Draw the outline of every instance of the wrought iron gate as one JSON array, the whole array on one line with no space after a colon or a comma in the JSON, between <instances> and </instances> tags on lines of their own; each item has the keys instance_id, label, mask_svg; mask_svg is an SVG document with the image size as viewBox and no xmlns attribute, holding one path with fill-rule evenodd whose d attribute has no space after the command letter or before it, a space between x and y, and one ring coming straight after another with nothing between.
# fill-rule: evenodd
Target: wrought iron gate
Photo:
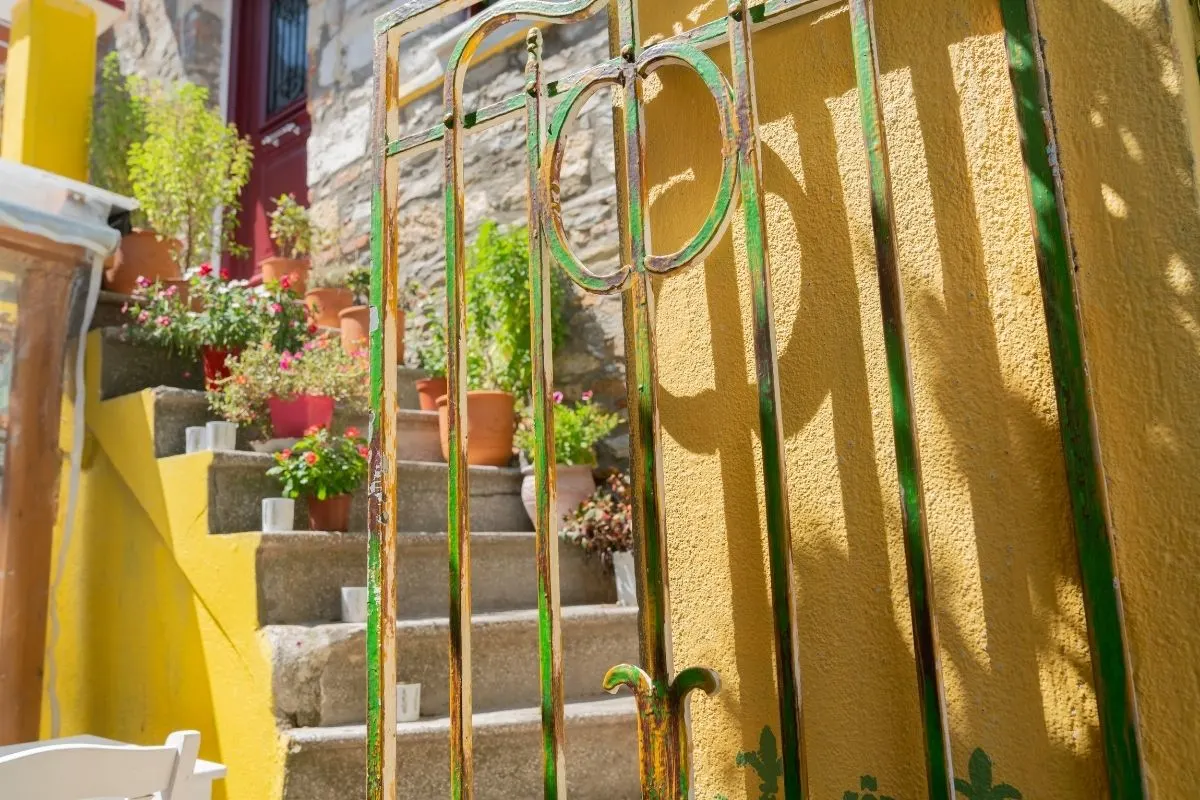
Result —
<instances>
[{"instance_id":1,"label":"wrought iron gate","mask_svg":"<svg viewBox=\"0 0 1200 800\"><path fill-rule=\"evenodd\" d=\"M447 526L450 570L451 796L472 798L471 637L469 474L466 461L463 138L471 130L525 114L529 204L541 682L545 798L565 797L552 379L548 326L551 271L557 264L583 291L624 296L641 665L614 665L604 681L609 691L625 686L636 695L643 798L686 798L692 796L686 704L691 691L717 692L719 676L702 666L673 669L668 614L668 570L656 390L653 279L702 261L719 241L736 209L742 214L751 282L785 798L808 798L797 643L794 628L793 565L753 75L753 32L835 4L838 0L733 0L725 17L644 48L638 32L637 0L505 0L482 11L456 45L448 63L442 123L416 134L400 137L397 104L400 37L470 5L470 0L410 0L376 20L374 141L376 178L373 200L372 454L370 471L370 613L368 626L368 790L370 800L395 798L396 340L392 322L400 294L396 231L399 160L440 146L444 166L450 453ZM1054 138L1033 0L997 0L1004 21L1052 359L1111 798L1143 798L1146 794L1123 619L1086 374L1060 180L1054 169ZM950 800L954 795L871 0L848 2L871 197L930 799ZM715 100L723 139L722 174L714 204L699 231L682 249L669 255L653 254L647 225L642 91L645 79L666 63L694 69ZM598 275L570 250L558 205L564 131L593 92L616 87L623 104L614 112L621 267ZM479 109L463 108L463 79L478 46L491 31L515 20L538 24L576 22L608 10L611 59L553 82L542 75L541 31L530 29L525 93ZM706 48L730 47L732 69L729 77L705 53Z\"/></svg>"}]
</instances>

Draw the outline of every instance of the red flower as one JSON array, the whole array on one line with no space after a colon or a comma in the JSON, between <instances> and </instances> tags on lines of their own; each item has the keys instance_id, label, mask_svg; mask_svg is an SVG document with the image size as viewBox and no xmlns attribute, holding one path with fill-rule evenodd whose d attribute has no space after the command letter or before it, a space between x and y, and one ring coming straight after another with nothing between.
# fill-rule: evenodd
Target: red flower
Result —
<instances>
[{"instance_id":1,"label":"red flower","mask_svg":"<svg viewBox=\"0 0 1200 800\"><path fill-rule=\"evenodd\" d=\"M174 297L178 292L178 286L173 284L167 287L165 294L168 297Z\"/></svg>"},{"instance_id":2,"label":"red flower","mask_svg":"<svg viewBox=\"0 0 1200 800\"><path fill-rule=\"evenodd\" d=\"M324 429L324 425L313 425L307 429L304 433L305 437L313 436L319 433Z\"/></svg>"},{"instance_id":3,"label":"red flower","mask_svg":"<svg viewBox=\"0 0 1200 800\"><path fill-rule=\"evenodd\" d=\"M304 458L306 462L309 466L315 465L319 459L319 457L317 453L310 451L304 454Z\"/></svg>"},{"instance_id":4,"label":"red flower","mask_svg":"<svg viewBox=\"0 0 1200 800\"><path fill-rule=\"evenodd\" d=\"M150 280L144 276L139 275L136 280L136 285L141 288L147 288L152 285Z\"/></svg>"},{"instance_id":5,"label":"red flower","mask_svg":"<svg viewBox=\"0 0 1200 800\"><path fill-rule=\"evenodd\" d=\"M212 275L213 269L210 263L206 262L200 265L198 269L200 276L205 277Z\"/></svg>"},{"instance_id":6,"label":"red flower","mask_svg":"<svg viewBox=\"0 0 1200 800\"><path fill-rule=\"evenodd\" d=\"M222 268L219 273L220 279L224 281L229 281L231 278L231 271L227 268Z\"/></svg>"},{"instance_id":7,"label":"red flower","mask_svg":"<svg viewBox=\"0 0 1200 800\"><path fill-rule=\"evenodd\" d=\"M163 315L158 317L157 324L161 327L168 327L171 323L170 317Z\"/></svg>"},{"instance_id":8,"label":"red flower","mask_svg":"<svg viewBox=\"0 0 1200 800\"><path fill-rule=\"evenodd\" d=\"M287 290L291 288L292 282L292 278L290 274L286 274L280 278L279 285L282 290Z\"/></svg>"},{"instance_id":9,"label":"red flower","mask_svg":"<svg viewBox=\"0 0 1200 800\"><path fill-rule=\"evenodd\" d=\"M282 305L277 302L275 302L270 305L269 310L272 315L277 315L282 312L283 308Z\"/></svg>"},{"instance_id":10,"label":"red flower","mask_svg":"<svg viewBox=\"0 0 1200 800\"><path fill-rule=\"evenodd\" d=\"M590 390L582 392L581 398L584 402L588 402L592 400L593 396L593 392Z\"/></svg>"},{"instance_id":11,"label":"red flower","mask_svg":"<svg viewBox=\"0 0 1200 800\"><path fill-rule=\"evenodd\" d=\"M358 448L358 452L361 457L366 458L368 457L368 448L364 445L360 445Z\"/></svg>"},{"instance_id":12,"label":"red flower","mask_svg":"<svg viewBox=\"0 0 1200 800\"><path fill-rule=\"evenodd\" d=\"M348 427L345 432L345 436L349 438L359 438L360 434L359 430L355 427Z\"/></svg>"},{"instance_id":13,"label":"red flower","mask_svg":"<svg viewBox=\"0 0 1200 800\"><path fill-rule=\"evenodd\" d=\"M307 328L308 333L312 334L316 334L319 329L318 325L314 322L310 322Z\"/></svg>"},{"instance_id":14,"label":"red flower","mask_svg":"<svg viewBox=\"0 0 1200 800\"><path fill-rule=\"evenodd\" d=\"M292 451L290 448L286 448L278 454L284 459L289 459L292 455Z\"/></svg>"},{"instance_id":15,"label":"red flower","mask_svg":"<svg viewBox=\"0 0 1200 800\"><path fill-rule=\"evenodd\" d=\"M137 321L144 324L149 318L150 315L148 311L144 310L138 314Z\"/></svg>"}]
</instances>

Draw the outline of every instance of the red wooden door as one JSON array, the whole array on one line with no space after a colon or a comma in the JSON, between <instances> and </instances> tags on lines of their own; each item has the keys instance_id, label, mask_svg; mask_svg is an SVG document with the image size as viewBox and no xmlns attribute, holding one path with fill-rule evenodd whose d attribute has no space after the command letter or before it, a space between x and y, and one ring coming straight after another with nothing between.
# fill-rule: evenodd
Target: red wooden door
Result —
<instances>
[{"instance_id":1,"label":"red wooden door","mask_svg":"<svg viewBox=\"0 0 1200 800\"><path fill-rule=\"evenodd\" d=\"M307 0L240 0L231 77L232 116L242 134L250 137L255 149L251 179L243 193L238 241L250 249L249 257L227 261L235 275L247 278L257 273L257 262L276 254L269 236L269 212L274 209L273 199L288 192L305 205L308 199L306 146L311 127L306 105L307 52Z\"/></svg>"}]
</instances>

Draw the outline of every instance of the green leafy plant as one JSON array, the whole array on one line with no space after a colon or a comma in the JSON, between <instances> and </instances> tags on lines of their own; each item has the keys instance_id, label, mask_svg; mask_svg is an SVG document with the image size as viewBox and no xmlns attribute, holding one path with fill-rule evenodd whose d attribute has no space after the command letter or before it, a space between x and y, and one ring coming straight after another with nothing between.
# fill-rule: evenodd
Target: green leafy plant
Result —
<instances>
[{"instance_id":1,"label":"green leafy plant","mask_svg":"<svg viewBox=\"0 0 1200 800\"><path fill-rule=\"evenodd\" d=\"M276 454L274 464L266 473L280 482L284 496L294 499L308 497L323 500L341 495L351 494L359 488L366 478L368 452L365 441L354 428L348 428L342 436L333 434L326 428L310 429L294 447Z\"/></svg>"},{"instance_id":2,"label":"green leafy plant","mask_svg":"<svg viewBox=\"0 0 1200 800\"><path fill-rule=\"evenodd\" d=\"M110 191L124 195L133 195L128 160L132 144L144 142L147 135L146 111L143 84L135 78L125 76L121 70L118 54L114 50L105 57L97 90L89 145L92 183ZM141 211L134 211L133 222L141 225Z\"/></svg>"},{"instance_id":3,"label":"green leafy plant","mask_svg":"<svg viewBox=\"0 0 1200 800\"><path fill-rule=\"evenodd\" d=\"M347 272L344 285L354 294L354 301L356 305L368 305L370 299L371 271L368 267L356 266Z\"/></svg>"},{"instance_id":4,"label":"green leafy plant","mask_svg":"<svg viewBox=\"0 0 1200 800\"><path fill-rule=\"evenodd\" d=\"M174 285L151 284L144 278L138 278L139 292L125 310L130 319L129 327L135 340L157 345L184 355L194 355L203 347L224 350L239 350L266 340L280 351L301 349L317 332L316 326L308 320L307 311L291 289L289 280L251 288L246 280L228 280L228 273L222 270L219 274L207 263L188 271L187 299Z\"/></svg>"},{"instance_id":5,"label":"green leafy plant","mask_svg":"<svg viewBox=\"0 0 1200 800\"><path fill-rule=\"evenodd\" d=\"M249 348L226 362L230 374L208 390L209 407L229 421L266 430L270 423L268 402L271 398L290 399L303 394L332 397L341 412L357 416L366 415L368 408L369 365L366 355L347 355L337 340L326 338L309 340L298 351L280 350L267 341Z\"/></svg>"},{"instance_id":6,"label":"green leafy plant","mask_svg":"<svg viewBox=\"0 0 1200 800\"><path fill-rule=\"evenodd\" d=\"M993 784L993 764L991 758L980 748L976 748L969 759L968 768L969 781L960 777L955 778L955 790L969 800L1021 800L1023 794L1014 787L1006 783Z\"/></svg>"},{"instance_id":7,"label":"green leafy plant","mask_svg":"<svg viewBox=\"0 0 1200 800\"><path fill-rule=\"evenodd\" d=\"M606 565L611 565L612 554L618 552L628 552L633 545L632 524L631 489L629 476L615 471L600 485L592 496L581 504L572 518L568 518L562 527L561 538L575 544L588 553L599 555Z\"/></svg>"},{"instance_id":8,"label":"green leafy plant","mask_svg":"<svg viewBox=\"0 0 1200 800\"><path fill-rule=\"evenodd\" d=\"M275 198L275 209L269 213L269 235L283 258L298 259L311 253L321 237L312 222L308 208L297 202L291 193Z\"/></svg>"},{"instance_id":9,"label":"green leafy plant","mask_svg":"<svg viewBox=\"0 0 1200 800\"><path fill-rule=\"evenodd\" d=\"M860 789L862 793L854 791L846 791L843 796L843 800L894 800L893 797L886 795L875 795L878 790L878 781L874 776L868 775L862 775L860 778Z\"/></svg>"},{"instance_id":10,"label":"green leafy plant","mask_svg":"<svg viewBox=\"0 0 1200 800\"><path fill-rule=\"evenodd\" d=\"M595 465L595 445L606 437L619 423L619 417L593 403L593 392L587 391L582 394L581 401L573 406L565 405L562 392L554 392L554 437L556 463L567 465ZM518 429L516 439L517 445L531 462L536 439L531 420L527 418Z\"/></svg>"},{"instance_id":11,"label":"green leafy plant","mask_svg":"<svg viewBox=\"0 0 1200 800\"><path fill-rule=\"evenodd\" d=\"M466 279L468 338L467 356L468 384L472 389L497 389L510 392L519 398L529 395L531 378L531 321L530 312L528 230L524 227L513 227L503 231L494 221L486 221L481 227L470 249ZM560 345L566 332L561 322L564 288L557 269L551 283L551 319L546 321L550 326L553 347Z\"/></svg>"},{"instance_id":12,"label":"green leafy plant","mask_svg":"<svg viewBox=\"0 0 1200 800\"><path fill-rule=\"evenodd\" d=\"M431 377L444 377L446 373L446 330L440 301L417 286L411 284L408 294L410 302L409 309L406 319L406 342L408 346L409 359L414 367L420 369Z\"/></svg>"},{"instance_id":13,"label":"green leafy plant","mask_svg":"<svg viewBox=\"0 0 1200 800\"><path fill-rule=\"evenodd\" d=\"M225 123L218 109L209 107L207 90L185 82L170 90L159 89L146 95L145 104L146 139L130 143L128 154L129 177L133 191L150 226L161 235L178 237L183 245L179 255L183 268L195 268L219 251L240 255L246 251L233 240L240 211L239 196L249 177L253 150L248 139L240 138L235 125Z\"/></svg>"}]
</instances>

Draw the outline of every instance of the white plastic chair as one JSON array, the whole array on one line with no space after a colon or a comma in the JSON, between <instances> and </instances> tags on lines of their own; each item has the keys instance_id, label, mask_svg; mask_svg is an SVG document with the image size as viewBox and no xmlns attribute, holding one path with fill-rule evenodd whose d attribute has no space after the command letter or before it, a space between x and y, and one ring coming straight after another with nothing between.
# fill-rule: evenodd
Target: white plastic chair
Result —
<instances>
[{"instance_id":1,"label":"white plastic chair","mask_svg":"<svg viewBox=\"0 0 1200 800\"><path fill-rule=\"evenodd\" d=\"M195 730L171 733L164 746L113 746L89 744L50 744L32 747L0 757L0 800L94 800L98 798L156 798L160 800L187 800L197 758L200 736Z\"/></svg>"}]
</instances>

